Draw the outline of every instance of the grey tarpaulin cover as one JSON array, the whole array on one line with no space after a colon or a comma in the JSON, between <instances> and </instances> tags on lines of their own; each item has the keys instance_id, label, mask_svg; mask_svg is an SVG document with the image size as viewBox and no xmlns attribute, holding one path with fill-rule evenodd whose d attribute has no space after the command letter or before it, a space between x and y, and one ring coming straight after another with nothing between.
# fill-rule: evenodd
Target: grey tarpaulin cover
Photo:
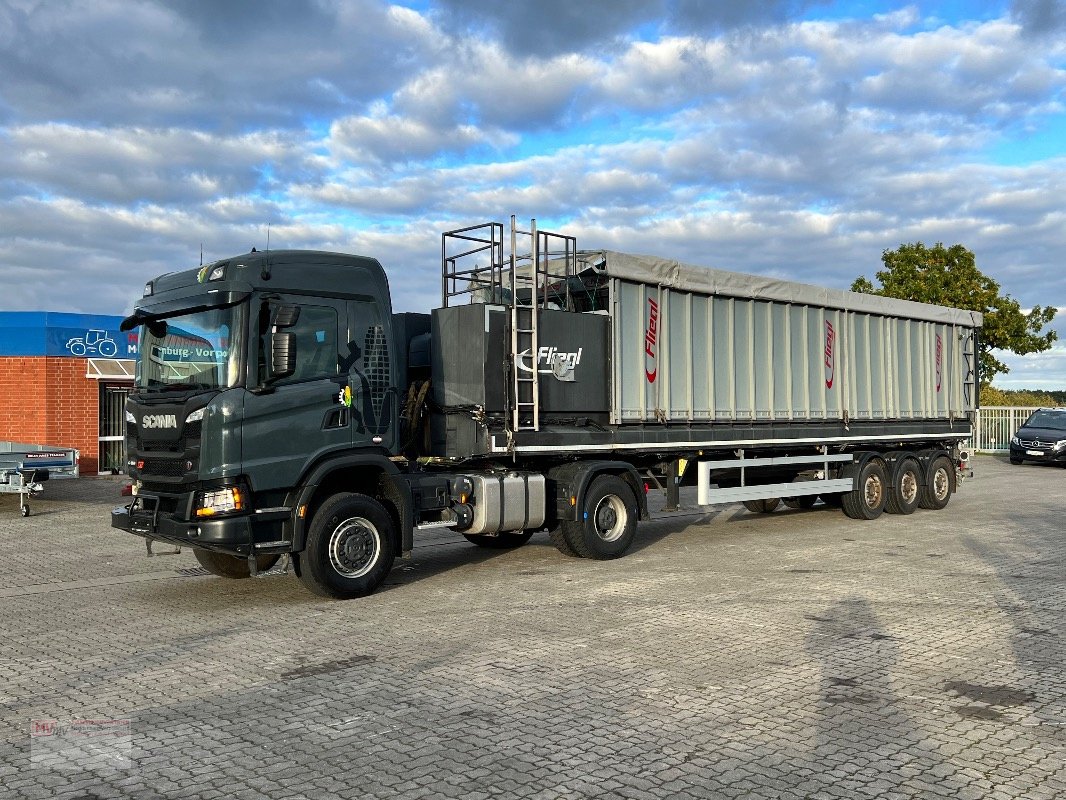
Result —
<instances>
[{"instance_id":1,"label":"grey tarpaulin cover","mask_svg":"<svg viewBox=\"0 0 1066 800\"><path fill-rule=\"evenodd\" d=\"M707 294L748 299L775 301L965 326L981 326L982 313L873 295L826 288L764 276L745 274L692 265L669 259L604 250L580 252L579 260L614 277L624 280Z\"/></svg>"}]
</instances>

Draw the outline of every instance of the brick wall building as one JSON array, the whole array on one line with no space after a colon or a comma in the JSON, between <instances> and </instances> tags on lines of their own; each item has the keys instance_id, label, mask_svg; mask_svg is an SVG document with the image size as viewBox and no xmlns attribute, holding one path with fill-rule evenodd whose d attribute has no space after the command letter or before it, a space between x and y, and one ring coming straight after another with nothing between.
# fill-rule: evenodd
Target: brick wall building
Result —
<instances>
[{"instance_id":1,"label":"brick wall building","mask_svg":"<svg viewBox=\"0 0 1066 800\"><path fill-rule=\"evenodd\" d=\"M136 340L118 330L121 317L43 312L0 312L0 440L78 448L82 475L123 469L124 398L132 385L133 361L136 351Z\"/></svg>"}]
</instances>

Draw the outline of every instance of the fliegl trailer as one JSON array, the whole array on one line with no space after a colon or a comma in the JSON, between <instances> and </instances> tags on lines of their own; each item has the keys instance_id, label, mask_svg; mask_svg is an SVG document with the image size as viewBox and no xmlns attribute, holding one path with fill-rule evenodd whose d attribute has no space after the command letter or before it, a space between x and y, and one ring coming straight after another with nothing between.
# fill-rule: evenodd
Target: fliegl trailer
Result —
<instances>
[{"instance_id":1,"label":"fliegl trailer","mask_svg":"<svg viewBox=\"0 0 1066 800\"><path fill-rule=\"evenodd\" d=\"M679 485L697 485L700 504L742 502L751 512L771 512L780 501L807 508L819 500L858 520L944 507L969 467L966 449L978 400L975 373L980 314L605 251L578 250L574 237L518 227L487 223L442 234L442 305L428 314L393 314L385 271L373 258L308 251L253 252L152 280L123 328L141 330L136 385L126 404L128 467L136 492L130 504L113 510L112 525L154 542L190 548L209 572L233 578L292 569L313 592L343 598L365 595L381 584L396 557L409 556L417 530L451 528L479 546L510 549L543 528L566 555L606 560L625 554L646 511L649 486L676 500Z\"/></svg>"}]
</instances>

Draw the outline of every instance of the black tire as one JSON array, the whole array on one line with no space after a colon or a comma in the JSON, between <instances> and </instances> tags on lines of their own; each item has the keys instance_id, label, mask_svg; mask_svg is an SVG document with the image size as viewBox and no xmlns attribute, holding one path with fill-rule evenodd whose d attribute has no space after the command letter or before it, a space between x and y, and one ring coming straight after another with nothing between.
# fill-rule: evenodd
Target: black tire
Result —
<instances>
[{"instance_id":1,"label":"black tire","mask_svg":"<svg viewBox=\"0 0 1066 800\"><path fill-rule=\"evenodd\" d=\"M839 493L829 493L827 494L820 494L819 497L824 504L828 507L835 508L842 508L843 494Z\"/></svg>"},{"instance_id":2,"label":"black tire","mask_svg":"<svg viewBox=\"0 0 1066 800\"><path fill-rule=\"evenodd\" d=\"M884 510L889 492L889 483L884 462L878 458L872 458L863 465L856 478L855 489L842 495L842 509L848 517L855 519L872 520L880 516Z\"/></svg>"},{"instance_id":3,"label":"black tire","mask_svg":"<svg viewBox=\"0 0 1066 800\"><path fill-rule=\"evenodd\" d=\"M535 531L529 530L527 531L515 531L501 532L494 536L485 534L462 534L469 542L483 548L504 550L517 548L527 543Z\"/></svg>"},{"instance_id":4,"label":"black tire","mask_svg":"<svg viewBox=\"0 0 1066 800\"><path fill-rule=\"evenodd\" d=\"M198 548L194 548L194 555L200 565L213 575L230 579L245 579L251 577L247 559L213 551ZM257 571L266 571L276 564L280 557L279 555L266 555L257 557Z\"/></svg>"},{"instance_id":5,"label":"black tire","mask_svg":"<svg viewBox=\"0 0 1066 800\"><path fill-rule=\"evenodd\" d=\"M580 557L578 553L572 548L567 540L561 524L549 530L549 539L559 552L569 557Z\"/></svg>"},{"instance_id":6,"label":"black tire","mask_svg":"<svg viewBox=\"0 0 1066 800\"><path fill-rule=\"evenodd\" d=\"M917 509L921 496L924 475L919 464L914 458L905 457L899 460L895 467L884 510L893 514L911 514Z\"/></svg>"},{"instance_id":7,"label":"black tire","mask_svg":"<svg viewBox=\"0 0 1066 800\"><path fill-rule=\"evenodd\" d=\"M629 549L635 536L637 519L639 515L637 501L630 486L621 478L611 475L601 475L593 480L586 493L582 507L582 519L574 521L563 521L561 525L562 532L569 547L580 557L603 560L620 557Z\"/></svg>"},{"instance_id":8,"label":"black tire","mask_svg":"<svg viewBox=\"0 0 1066 800\"><path fill-rule=\"evenodd\" d=\"M1010 457L1009 460L1012 465L1020 465L1025 461L1021 458Z\"/></svg>"},{"instance_id":9,"label":"black tire","mask_svg":"<svg viewBox=\"0 0 1066 800\"><path fill-rule=\"evenodd\" d=\"M818 495L802 495L798 496L781 498L786 507L794 509L809 509L813 507L817 500Z\"/></svg>"},{"instance_id":10,"label":"black tire","mask_svg":"<svg viewBox=\"0 0 1066 800\"><path fill-rule=\"evenodd\" d=\"M770 498L765 499L742 501L742 505L749 511L753 513L769 513L774 511L778 506L780 502L779 498Z\"/></svg>"},{"instance_id":11,"label":"black tire","mask_svg":"<svg viewBox=\"0 0 1066 800\"><path fill-rule=\"evenodd\" d=\"M340 493L328 499L315 514L310 524L304 550L299 559L299 578L309 590L320 596L341 599L360 597L372 593L384 580L390 571L395 557L395 533L393 519L379 501L365 495L354 493Z\"/></svg>"},{"instance_id":12,"label":"black tire","mask_svg":"<svg viewBox=\"0 0 1066 800\"><path fill-rule=\"evenodd\" d=\"M937 510L944 508L950 500L952 494L956 488L956 476L954 467L948 456L940 455L932 460L928 466L919 502L919 506L926 509Z\"/></svg>"}]
</instances>

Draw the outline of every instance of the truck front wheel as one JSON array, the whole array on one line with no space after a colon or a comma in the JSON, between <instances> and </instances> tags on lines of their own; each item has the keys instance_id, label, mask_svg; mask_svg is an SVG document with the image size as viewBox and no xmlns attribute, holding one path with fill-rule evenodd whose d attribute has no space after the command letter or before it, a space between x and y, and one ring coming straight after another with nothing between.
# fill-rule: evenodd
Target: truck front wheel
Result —
<instances>
[{"instance_id":1,"label":"truck front wheel","mask_svg":"<svg viewBox=\"0 0 1066 800\"><path fill-rule=\"evenodd\" d=\"M250 577L250 572L247 559L194 547L194 556L200 565L212 575L232 579L244 579ZM257 571L262 572L268 570L275 565L281 556L275 555L257 556Z\"/></svg>"},{"instance_id":2,"label":"truck front wheel","mask_svg":"<svg viewBox=\"0 0 1066 800\"><path fill-rule=\"evenodd\" d=\"M308 589L321 596L342 599L365 596L374 591L390 572L395 555L394 523L385 508L373 498L358 493L341 493L327 500L315 514L309 527L304 551L301 555L299 577Z\"/></svg>"},{"instance_id":3,"label":"truck front wheel","mask_svg":"<svg viewBox=\"0 0 1066 800\"><path fill-rule=\"evenodd\" d=\"M601 475L593 480L584 498L581 519L562 522L562 531L567 543L574 552L581 557L602 560L616 558L622 555L629 549L635 536L637 519L639 512L636 499L630 486L622 479L613 475Z\"/></svg>"}]
</instances>

